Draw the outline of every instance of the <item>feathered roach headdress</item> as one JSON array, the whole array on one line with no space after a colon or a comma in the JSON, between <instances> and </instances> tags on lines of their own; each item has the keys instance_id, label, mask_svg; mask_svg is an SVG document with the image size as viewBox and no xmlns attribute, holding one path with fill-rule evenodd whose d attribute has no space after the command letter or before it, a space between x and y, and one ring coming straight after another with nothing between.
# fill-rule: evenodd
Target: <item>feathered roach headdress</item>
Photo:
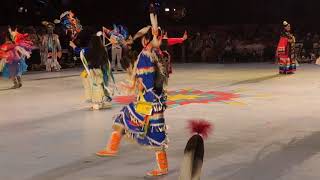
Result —
<instances>
[{"instance_id":1,"label":"feathered roach headdress","mask_svg":"<svg viewBox=\"0 0 320 180\"><path fill-rule=\"evenodd\" d=\"M152 30L153 38L151 42L151 44L155 47L156 47L160 46L160 41L157 37L159 34L160 36L159 32L157 16L155 8L153 4L150 4L150 10L149 8L150 16L151 26L149 25L143 28L137 32L133 38L133 40L135 40L142 37L147 34L150 30L150 29Z\"/></svg>"},{"instance_id":2,"label":"feathered roach headdress","mask_svg":"<svg viewBox=\"0 0 320 180\"><path fill-rule=\"evenodd\" d=\"M181 166L179 180L200 180L202 166L203 162L204 152L204 143L203 139L206 139L212 131L212 125L207 121L203 120L199 119L201 120L190 120L188 123L188 128L193 135L188 141L184 151L184 156L183 161Z\"/></svg>"},{"instance_id":3,"label":"feathered roach headdress","mask_svg":"<svg viewBox=\"0 0 320 180\"><path fill-rule=\"evenodd\" d=\"M83 28L81 24L80 25L80 20L75 17L73 12L71 11L66 11L60 15L60 19L58 19L54 20L54 23L59 24L59 23L62 24L63 27L66 32L66 33L71 32L71 37L73 40L76 39L77 35L81 32Z\"/></svg>"}]
</instances>

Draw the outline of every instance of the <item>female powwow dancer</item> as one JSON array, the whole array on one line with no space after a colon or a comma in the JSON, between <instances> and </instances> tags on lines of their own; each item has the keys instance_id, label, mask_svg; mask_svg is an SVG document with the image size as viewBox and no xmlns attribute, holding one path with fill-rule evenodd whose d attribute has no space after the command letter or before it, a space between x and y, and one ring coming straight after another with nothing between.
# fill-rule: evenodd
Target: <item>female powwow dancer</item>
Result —
<instances>
[{"instance_id":1,"label":"female powwow dancer","mask_svg":"<svg viewBox=\"0 0 320 180\"><path fill-rule=\"evenodd\" d=\"M282 74L292 74L296 71L296 67L295 50L295 41L296 43L295 37L291 32L291 26L288 22L284 21L283 24L283 28L277 49L277 54L279 66L279 73Z\"/></svg>"},{"instance_id":2,"label":"female powwow dancer","mask_svg":"<svg viewBox=\"0 0 320 180\"><path fill-rule=\"evenodd\" d=\"M153 149L155 152L158 168L147 173L148 176L158 176L168 174L168 164L166 151L167 145L167 141L166 126L164 116L164 112L166 108L166 95L163 87L165 80L164 70L156 55L153 50L155 48L159 48L160 44L157 23L157 19L156 14L152 13L150 14L152 26L148 26L140 30L133 39L141 38L141 42L144 48L139 55L133 71L133 84L132 86L137 94L137 100L124 107L115 118L112 132L109 141L104 149L96 153L99 156L115 156L118 152L121 140L123 136L126 136L143 146Z\"/></svg>"},{"instance_id":3,"label":"female powwow dancer","mask_svg":"<svg viewBox=\"0 0 320 180\"><path fill-rule=\"evenodd\" d=\"M2 72L2 76L5 78L11 78L14 84L12 88L13 89L14 89L22 87L22 74L26 72L27 70L27 65L25 61L25 59L31 58L30 57L31 53L33 46L33 45L32 41L28 39L28 34L21 34L16 30L12 31L10 27L7 32L5 34L5 43L0 46L0 72Z\"/></svg>"},{"instance_id":4,"label":"female powwow dancer","mask_svg":"<svg viewBox=\"0 0 320 180\"><path fill-rule=\"evenodd\" d=\"M81 73L81 77L83 82L85 92L85 96L88 102L90 102L92 106L90 107L94 110L104 109L108 109L112 107L111 100L111 93L108 87L110 82L114 80L112 74L107 52L106 51L104 46L99 36L92 36L88 48L79 48L70 40L70 46L75 50L76 54L80 54L80 57L83 63L85 70Z\"/></svg>"}]
</instances>

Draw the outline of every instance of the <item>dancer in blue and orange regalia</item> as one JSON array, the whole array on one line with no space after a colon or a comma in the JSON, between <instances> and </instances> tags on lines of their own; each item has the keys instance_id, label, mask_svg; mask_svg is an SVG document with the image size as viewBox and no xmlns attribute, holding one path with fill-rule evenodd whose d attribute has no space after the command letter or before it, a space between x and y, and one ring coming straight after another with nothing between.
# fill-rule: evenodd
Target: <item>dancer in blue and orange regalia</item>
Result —
<instances>
[{"instance_id":1,"label":"dancer in blue and orange regalia","mask_svg":"<svg viewBox=\"0 0 320 180\"><path fill-rule=\"evenodd\" d=\"M278 44L277 50L277 54L279 66L279 73L282 74L293 74L296 70L295 48L295 41L296 43L295 37L291 32L291 28L290 24L285 21L283 23L283 31L281 34L280 40Z\"/></svg>"},{"instance_id":2,"label":"dancer in blue and orange regalia","mask_svg":"<svg viewBox=\"0 0 320 180\"><path fill-rule=\"evenodd\" d=\"M10 27L7 32L5 34L5 43L0 46L0 72L2 72L2 76L5 78L12 79L14 84L12 88L13 89L19 88L22 87L22 82L21 78L23 73L27 72L27 65L25 61L26 58L30 58L31 53L33 46L33 45L32 41L28 39L28 34L20 34L17 30L13 31L12 31Z\"/></svg>"},{"instance_id":3,"label":"dancer in blue and orange regalia","mask_svg":"<svg viewBox=\"0 0 320 180\"><path fill-rule=\"evenodd\" d=\"M150 13L150 15L152 26L148 26L140 30L135 36L135 39L142 37L141 41L144 48L139 55L137 61L134 66L133 75L133 86L137 94L137 101L125 106L115 118L113 127L113 131L105 149L96 153L99 156L115 156L118 152L121 139L125 135L135 141L142 146L149 147L155 150L156 157L158 168L147 173L148 176L158 176L168 174L168 166L166 150L167 146L167 141L166 126L164 116L164 112L166 108L166 95L163 88L165 79L164 70L152 48L158 48L160 46L156 16L154 13Z\"/></svg>"}]
</instances>

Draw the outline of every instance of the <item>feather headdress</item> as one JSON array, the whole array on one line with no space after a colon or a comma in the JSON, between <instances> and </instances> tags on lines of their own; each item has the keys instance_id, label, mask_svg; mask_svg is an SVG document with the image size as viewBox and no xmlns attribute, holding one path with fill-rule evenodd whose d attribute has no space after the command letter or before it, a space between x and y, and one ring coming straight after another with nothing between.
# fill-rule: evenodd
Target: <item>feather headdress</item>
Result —
<instances>
[{"instance_id":1,"label":"feather headdress","mask_svg":"<svg viewBox=\"0 0 320 180\"><path fill-rule=\"evenodd\" d=\"M154 5L152 4L150 4L150 18L151 26L150 25L143 28L137 32L133 39L135 40L136 39L140 38L144 35L147 34L150 29L151 28L152 28L152 33L154 37L151 43L154 45L158 45L160 43L158 39L157 40L158 32L158 25L157 14L155 12Z\"/></svg>"}]
</instances>

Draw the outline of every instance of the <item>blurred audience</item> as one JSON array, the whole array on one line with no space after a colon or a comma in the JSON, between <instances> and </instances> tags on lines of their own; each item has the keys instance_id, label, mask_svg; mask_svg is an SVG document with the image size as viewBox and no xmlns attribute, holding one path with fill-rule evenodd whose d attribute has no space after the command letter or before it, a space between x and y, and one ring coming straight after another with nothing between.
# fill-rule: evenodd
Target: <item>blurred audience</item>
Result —
<instances>
[{"instance_id":1,"label":"blurred audience","mask_svg":"<svg viewBox=\"0 0 320 180\"><path fill-rule=\"evenodd\" d=\"M183 44L172 46L169 50L176 62L184 62L197 63L201 62L206 63L232 63L255 62L276 62L275 53L276 45L278 41L280 28L276 25L231 25L229 26L214 26L204 31L196 27L191 27L189 31L189 38ZM319 59L320 51L320 37L318 32L308 32L296 31L295 34L297 38L296 49L296 55L299 62L307 62L312 63ZM46 27L40 27L28 26L26 27L20 27L21 31L30 34L30 38L34 42L35 48L33 51L31 59L27 61L29 65L30 70L45 70L45 62L41 62L40 54L43 54L45 49L40 46L46 32ZM67 46L68 39L63 31L58 27L55 31L59 36L62 48L62 56L59 60L64 68L73 67L78 64L81 65L74 56L73 52ZM84 48L87 44L87 39L98 30L94 27L88 26L79 36L75 43ZM181 27L169 27L170 36L179 36L181 33ZM133 60L136 54L130 54L130 58ZM140 47L135 47L135 42L133 49L139 51ZM1 25L0 30L2 31L7 28ZM124 53L122 59L129 58ZM111 47L109 50L109 56L111 56Z\"/></svg>"}]
</instances>

